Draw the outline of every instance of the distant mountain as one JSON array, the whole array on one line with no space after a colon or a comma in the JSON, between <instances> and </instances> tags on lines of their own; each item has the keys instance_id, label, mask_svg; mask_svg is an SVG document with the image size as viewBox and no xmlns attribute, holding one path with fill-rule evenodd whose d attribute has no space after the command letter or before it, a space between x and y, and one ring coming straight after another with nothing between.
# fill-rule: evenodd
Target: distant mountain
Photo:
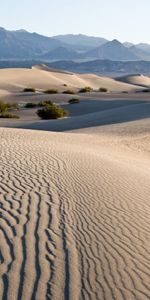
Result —
<instances>
[{"instance_id":1,"label":"distant mountain","mask_svg":"<svg viewBox=\"0 0 150 300\"><path fill-rule=\"evenodd\" d=\"M134 44L129 42L124 42L123 45L128 48L132 47Z\"/></svg>"},{"instance_id":2,"label":"distant mountain","mask_svg":"<svg viewBox=\"0 0 150 300\"><path fill-rule=\"evenodd\" d=\"M136 49L137 48L144 51L149 53L150 55L150 44L142 43L140 43L136 45Z\"/></svg>"},{"instance_id":3,"label":"distant mountain","mask_svg":"<svg viewBox=\"0 0 150 300\"><path fill-rule=\"evenodd\" d=\"M62 44L61 42L56 40L57 39L50 38L40 35L36 33L30 33L24 30L12 31L5 30L4 28L0 28L0 57L1 59L6 58L10 59L11 58L22 58L24 59L29 58L33 58L40 54L54 49Z\"/></svg>"},{"instance_id":4,"label":"distant mountain","mask_svg":"<svg viewBox=\"0 0 150 300\"><path fill-rule=\"evenodd\" d=\"M149 52L143 49L138 48L138 47L134 45L129 48L129 49L133 54L137 56L139 60L143 60L141 59L146 60L150 60L150 52L148 53Z\"/></svg>"},{"instance_id":5,"label":"distant mountain","mask_svg":"<svg viewBox=\"0 0 150 300\"><path fill-rule=\"evenodd\" d=\"M91 50L86 53L86 56L90 58L92 58L90 57L102 59L119 60L123 60L121 61L130 60L134 60L138 59L137 55L135 54L126 47L121 43L117 40L115 39L112 41L108 42L101 46Z\"/></svg>"},{"instance_id":6,"label":"distant mountain","mask_svg":"<svg viewBox=\"0 0 150 300\"><path fill-rule=\"evenodd\" d=\"M1 27L0 30L0 58L12 58L17 57L19 58L28 57L31 50L29 49L31 48L24 47L23 43L20 43L13 32L6 31L5 29Z\"/></svg>"},{"instance_id":7,"label":"distant mountain","mask_svg":"<svg viewBox=\"0 0 150 300\"><path fill-rule=\"evenodd\" d=\"M79 34L77 35L72 34L68 34L66 35L58 35L53 37L62 42L69 45L75 46L75 50L85 50L92 49L92 48L100 46L106 43L108 40L105 39L100 37L96 37Z\"/></svg>"},{"instance_id":8,"label":"distant mountain","mask_svg":"<svg viewBox=\"0 0 150 300\"><path fill-rule=\"evenodd\" d=\"M84 62L80 62L61 60L63 61L58 61L50 62L46 62L46 65L50 67L51 68L60 69L64 71L80 73L93 73L101 75L112 76L117 77L115 76L120 76L128 74L144 74L150 76L150 61L122 61L100 60L96 60ZM30 68L35 65L40 64L45 64L45 60L20 60L16 59L18 60L0 60L0 68Z\"/></svg>"},{"instance_id":9,"label":"distant mountain","mask_svg":"<svg viewBox=\"0 0 150 300\"><path fill-rule=\"evenodd\" d=\"M16 37L17 38L22 42L27 44L27 46L28 46L30 42L30 47L34 50L41 52L45 51L52 50L61 45L63 44L59 41L50 37L47 37L34 32L32 33L30 33L26 31L20 30L22 31L15 31L14 33Z\"/></svg>"},{"instance_id":10,"label":"distant mountain","mask_svg":"<svg viewBox=\"0 0 150 300\"><path fill-rule=\"evenodd\" d=\"M116 40L109 41L103 38L99 37L86 36L81 34L77 35L70 34L66 35L60 35L53 37L47 37L34 32L35 33L31 33L23 29L18 30L14 31L9 31L1 27L0 28L0 59L6 59L39 60L51 61L56 60L72 60L85 61L99 59L119 61L144 60L150 60L150 45L142 43L135 45L131 43L127 42L123 44Z\"/></svg>"},{"instance_id":11,"label":"distant mountain","mask_svg":"<svg viewBox=\"0 0 150 300\"><path fill-rule=\"evenodd\" d=\"M49 63L48 64L49 67L66 70L71 72L88 73L92 72L91 73L114 76L120 76L123 74L143 74L150 75L150 61L121 61L101 60L94 60L92 61L83 62L65 61L60 61Z\"/></svg>"},{"instance_id":12,"label":"distant mountain","mask_svg":"<svg viewBox=\"0 0 150 300\"><path fill-rule=\"evenodd\" d=\"M59 47L53 50L48 52L41 56L41 59L52 60L62 60L77 59L79 58L79 54L76 52L72 50L70 50L62 46L60 47Z\"/></svg>"}]
</instances>

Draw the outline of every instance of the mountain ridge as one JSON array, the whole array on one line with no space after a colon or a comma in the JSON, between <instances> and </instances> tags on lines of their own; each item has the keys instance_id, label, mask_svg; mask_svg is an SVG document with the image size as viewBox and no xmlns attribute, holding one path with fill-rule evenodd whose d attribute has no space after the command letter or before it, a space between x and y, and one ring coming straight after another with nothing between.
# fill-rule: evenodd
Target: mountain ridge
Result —
<instances>
[{"instance_id":1,"label":"mountain ridge","mask_svg":"<svg viewBox=\"0 0 150 300\"><path fill-rule=\"evenodd\" d=\"M109 42L107 39L99 37L89 36L81 34L74 34L60 35L49 37L39 34L35 32L29 32L24 29L15 30L11 31L4 28L0 26L0 59L43 59L51 61L52 60L86 60L105 59L117 61L147 60L150 60L150 45L148 44L140 43L136 45L128 42L122 43L115 39Z\"/></svg>"}]
</instances>

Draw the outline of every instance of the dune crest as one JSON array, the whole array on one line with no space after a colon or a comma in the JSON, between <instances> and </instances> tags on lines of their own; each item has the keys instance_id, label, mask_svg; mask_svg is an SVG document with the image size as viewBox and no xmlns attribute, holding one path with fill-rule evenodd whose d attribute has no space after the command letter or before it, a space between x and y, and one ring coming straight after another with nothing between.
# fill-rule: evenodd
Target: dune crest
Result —
<instances>
[{"instance_id":1,"label":"dune crest","mask_svg":"<svg viewBox=\"0 0 150 300\"><path fill-rule=\"evenodd\" d=\"M133 75L129 75L117 78L118 81L124 82L129 84L138 85L136 86L150 87L150 77L145 76L141 74L137 74Z\"/></svg>"},{"instance_id":2,"label":"dune crest","mask_svg":"<svg viewBox=\"0 0 150 300\"><path fill-rule=\"evenodd\" d=\"M71 88L77 90L86 86L90 86L92 88L97 90L101 87L107 88L111 92L120 92L124 91L131 92L138 91L142 90L142 87L136 85L136 83L132 82L127 83L123 82L110 78L96 75L92 74L84 74L70 73L66 71L51 69L44 65L37 65L29 69L22 68L14 69L0 69L0 89L6 90L10 92L18 92L22 91L25 87L32 87L38 90L46 89L51 88L57 88L60 92L66 89Z\"/></svg>"},{"instance_id":3,"label":"dune crest","mask_svg":"<svg viewBox=\"0 0 150 300\"><path fill-rule=\"evenodd\" d=\"M57 73L68 74L72 75L73 73L66 71L54 68L51 68L44 64L37 64L39 65L35 65L31 68L34 69L41 70L49 72L53 72Z\"/></svg>"}]
</instances>

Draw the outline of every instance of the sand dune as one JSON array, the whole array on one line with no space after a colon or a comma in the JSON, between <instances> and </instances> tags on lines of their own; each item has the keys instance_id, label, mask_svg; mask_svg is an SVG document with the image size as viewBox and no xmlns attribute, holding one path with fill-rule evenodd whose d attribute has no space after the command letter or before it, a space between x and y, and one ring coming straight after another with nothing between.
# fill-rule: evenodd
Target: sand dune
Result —
<instances>
[{"instance_id":1,"label":"sand dune","mask_svg":"<svg viewBox=\"0 0 150 300\"><path fill-rule=\"evenodd\" d=\"M66 95L54 95L53 101L60 103L70 110L70 117L58 120L52 120L44 121L37 118L36 109L23 109L20 120L1 119L0 124L0 261L0 300L46 300L50 299L63 300L96 300L150 300L150 237L149 233L150 229L150 101L147 92L142 101L142 94L123 94L123 98L114 94L107 100L108 94L99 99L96 92L92 96L82 94L80 104L73 105L66 104L68 99ZM144 88L132 84L124 83L109 78L88 74L70 74L47 69L43 66L38 66L32 69L14 69L0 70L0 96L11 101L29 101L33 100L33 95L20 92L24 87L31 86L39 90L56 86L61 91L64 83L75 89L80 87L89 85L96 89L101 86L107 87L113 91L137 91ZM42 93L38 92L35 96L35 101L42 99ZM45 98L50 96L43 94Z\"/></svg>"},{"instance_id":2,"label":"sand dune","mask_svg":"<svg viewBox=\"0 0 150 300\"><path fill-rule=\"evenodd\" d=\"M150 87L150 77L149 77L139 74L135 75L130 75L117 78L117 82L119 79L119 81L124 82L130 84L141 86L146 87Z\"/></svg>"},{"instance_id":3,"label":"sand dune","mask_svg":"<svg viewBox=\"0 0 150 300\"><path fill-rule=\"evenodd\" d=\"M114 140L108 136L106 141L101 135L96 139L92 135L40 132L0 128L0 135L1 142L0 147L1 154L0 175L1 179L0 184L1 201L0 206L0 258L1 262L0 269L0 299L7 299L119 299L150 299L149 279L150 275L150 238L149 234L150 224L149 198L150 194L150 169L149 158L130 149L123 141L119 142L119 138ZM141 140L139 135L138 144Z\"/></svg>"},{"instance_id":4,"label":"sand dune","mask_svg":"<svg viewBox=\"0 0 150 300\"><path fill-rule=\"evenodd\" d=\"M80 77L86 79L89 85L93 87L95 89L100 87L104 87L108 89L109 91L116 92L129 91L127 92L136 91L137 87L133 84L129 82L130 83L121 82L116 80L112 78L102 76L98 76L93 74L82 74L84 75L80 75ZM141 89L137 88L139 89L137 90L143 90Z\"/></svg>"},{"instance_id":5,"label":"sand dune","mask_svg":"<svg viewBox=\"0 0 150 300\"><path fill-rule=\"evenodd\" d=\"M91 74L78 74L65 72L56 70L52 70L42 65L41 66L37 65L31 69L0 69L0 89L5 90L9 92L18 92L22 91L26 87L32 87L38 89L36 90L41 90L51 88L57 88L60 92L68 88L72 88L76 91L80 88L87 86L91 86L94 89L99 89L100 87L104 87L108 89L108 91L113 92L119 92L126 91L130 92L142 90L142 87L135 85L114 80L113 78L103 77Z\"/></svg>"},{"instance_id":6,"label":"sand dune","mask_svg":"<svg viewBox=\"0 0 150 300\"><path fill-rule=\"evenodd\" d=\"M58 72L56 73L68 74L72 75L73 73L66 71L54 68L51 68L44 64L37 64L39 65L35 65L31 68L34 69L35 69L51 72L56 72L54 73Z\"/></svg>"}]
</instances>

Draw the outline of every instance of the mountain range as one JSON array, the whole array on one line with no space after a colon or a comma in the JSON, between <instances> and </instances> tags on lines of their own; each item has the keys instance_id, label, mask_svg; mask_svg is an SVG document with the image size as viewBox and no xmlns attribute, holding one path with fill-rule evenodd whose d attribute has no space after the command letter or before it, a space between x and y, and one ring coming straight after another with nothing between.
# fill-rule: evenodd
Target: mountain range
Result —
<instances>
[{"instance_id":1,"label":"mountain range","mask_svg":"<svg viewBox=\"0 0 150 300\"><path fill-rule=\"evenodd\" d=\"M83 62L67 61L63 60L65 61L60 61L48 62L47 65L51 68L66 70L71 72L80 73L91 73L100 75L104 75L114 77L121 76L125 74L144 74L148 76L150 76L150 61L143 61L145 60L139 61L122 61L102 60L96 60Z\"/></svg>"},{"instance_id":2,"label":"mountain range","mask_svg":"<svg viewBox=\"0 0 150 300\"><path fill-rule=\"evenodd\" d=\"M142 43L135 45L131 43L127 42L123 43L115 39L111 41L100 37L95 37L83 35L82 34L76 35L69 34L67 35L59 35L51 37L47 37L34 32L35 33L31 33L24 30L9 31L1 27L0 28L0 59L29 59L50 61L61 60L87 61L99 59L101 60L126 61L150 60L150 45Z\"/></svg>"}]
</instances>

